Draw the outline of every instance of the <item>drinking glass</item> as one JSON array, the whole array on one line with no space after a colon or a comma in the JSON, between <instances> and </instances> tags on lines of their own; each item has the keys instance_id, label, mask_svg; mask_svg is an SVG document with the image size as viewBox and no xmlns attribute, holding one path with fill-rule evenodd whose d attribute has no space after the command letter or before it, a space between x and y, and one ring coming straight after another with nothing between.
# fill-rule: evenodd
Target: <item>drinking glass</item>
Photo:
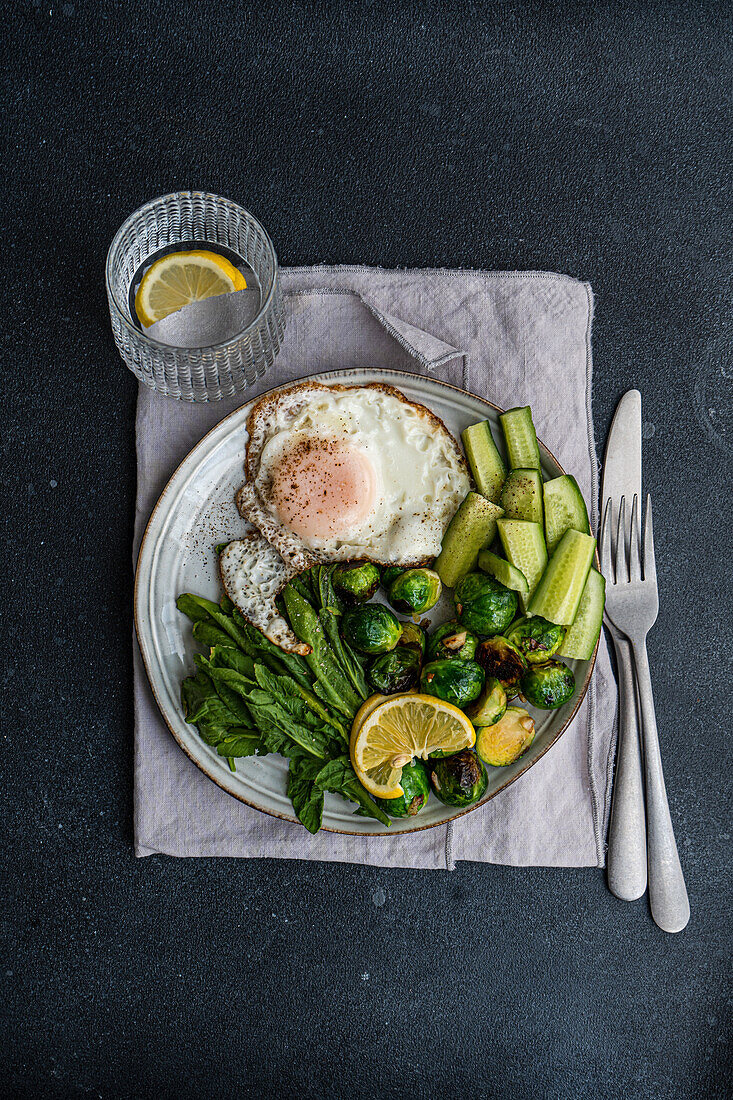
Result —
<instances>
[{"instance_id":1,"label":"drinking glass","mask_svg":"<svg viewBox=\"0 0 733 1100\"><path fill-rule=\"evenodd\" d=\"M106 266L106 285L114 340L125 363L138 379L161 394L187 401L206 402L234 396L255 383L271 365L279 349L284 331L284 312L275 251L267 232L255 217L238 204L214 194L197 191L182 191L155 198L130 215L118 230L109 249ZM260 288L259 310L249 324L230 338L209 346L178 348L152 338L139 326L132 302L134 283L149 260L165 250L171 251L177 246L221 248L237 255L254 273Z\"/></svg>"}]
</instances>

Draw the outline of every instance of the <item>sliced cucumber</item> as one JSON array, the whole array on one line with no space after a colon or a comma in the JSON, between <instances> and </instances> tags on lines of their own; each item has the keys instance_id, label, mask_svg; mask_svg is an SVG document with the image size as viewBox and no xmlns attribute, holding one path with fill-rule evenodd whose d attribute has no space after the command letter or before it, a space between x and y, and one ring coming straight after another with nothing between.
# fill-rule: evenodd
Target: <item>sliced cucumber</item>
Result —
<instances>
[{"instance_id":1,"label":"sliced cucumber","mask_svg":"<svg viewBox=\"0 0 733 1100\"><path fill-rule=\"evenodd\" d=\"M526 578L522 572L507 561L488 550L480 550L478 557L478 565L481 570L491 575L507 588L518 593L524 599L529 597L529 588Z\"/></svg>"},{"instance_id":2,"label":"sliced cucumber","mask_svg":"<svg viewBox=\"0 0 733 1100\"><path fill-rule=\"evenodd\" d=\"M542 525L528 521L499 519L497 523L500 539L509 562L524 575L528 586L528 596L519 595L521 607L526 613L529 600L545 569L548 561Z\"/></svg>"},{"instance_id":3,"label":"sliced cucumber","mask_svg":"<svg viewBox=\"0 0 733 1100\"><path fill-rule=\"evenodd\" d=\"M564 475L544 483L543 491L544 495L545 527L548 550L551 554L566 531L571 528L586 534L591 532L585 502L575 478L570 475Z\"/></svg>"},{"instance_id":4,"label":"sliced cucumber","mask_svg":"<svg viewBox=\"0 0 733 1100\"><path fill-rule=\"evenodd\" d=\"M605 580L602 575L591 567L574 622L568 629L563 642L558 652L559 656L588 661L592 656L601 630L605 600Z\"/></svg>"},{"instance_id":5,"label":"sliced cucumber","mask_svg":"<svg viewBox=\"0 0 733 1100\"><path fill-rule=\"evenodd\" d=\"M478 493L469 492L452 519L444 535L440 555L435 559L434 568L445 586L452 588L468 573L474 569L479 551L490 544L495 537L497 519L504 514L501 508Z\"/></svg>"},{"instance_id":6,"label":"sliced cucumber","mask_svg":"<svg viewBox=\"0 0 733 1100\"><path fill-rule=\"evenodd\" d=\"M542 478L538 469L513 469L506 478L499 502L504 511L506 518L524 520L542 525L544 516Z\"/></svg>"},{"instance_id":7,"label":"sliced cucumber","mask_svg":"<svg viewBox=\"0 0 733 1100\"><path fill-rule=\"evenodd\" d=\"M467 427L461 434L463 444L474 481L479 492L490 501L498 503L507 471L496 445L488 421L483 421Z\"/></svg>"},{"instance_id":8,"label":"sliced cucumber","mask_svg":"<svg viewBox=\"0 0 733 1100\"><path fill-rule=\"evenodd\" d=\"M581 533L571 528L566 531L551 558L531 598L527 612L532 615L539 615L558 625L571 625L575 619L590 569L595 548L595 540L592 536Z\"/></svg>"},{"instance_id":9,"label":"sliced cucumber","mask_svg":"<svg viewBox=\"0 0 733 1100\"><path fill-rule=\"evenodd\" d=\"M532 419L530 406L511 409L500 415L500 419L504 433L509 463L512 469L522 469L526 468L541 469L540 457L536 434Z\"/></svg>"}]
</instances>

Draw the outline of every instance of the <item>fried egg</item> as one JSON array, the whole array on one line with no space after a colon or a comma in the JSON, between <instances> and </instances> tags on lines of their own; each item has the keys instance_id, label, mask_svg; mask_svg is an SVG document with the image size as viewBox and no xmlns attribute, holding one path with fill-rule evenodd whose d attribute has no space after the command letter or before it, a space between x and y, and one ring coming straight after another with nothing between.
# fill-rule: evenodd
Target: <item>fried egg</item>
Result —
<instances>
[{"instance_id":1,"label":"fried egg","mask_svg":"<svg viewBox=\"0 0 733 1100\"><path fill-rule=\"evenodd\" d=\"M262 630L267 638L284 650L304 654L310 653L310 647L299 642L275 604L275 597L297 572L286 564L275 549L258 532L253 532L240 539L229 543L219 555L219 570L225 592L250 623Z\"/></svg>"},{"instance_id":2,"label":"fried egg","mask_svg":"<svg viewBox=\"0 0 733 1100\"><path fill-rule=\"evenodd\" d=\"M280 557L290 577L318 563L369 559L377 564L411 566L427 564L439 553L443 534L470 486L465 460L456 441L436 416L388 385L345 386L305 383L263 397L249 414L245 466L247 481L236 497L239 510ZM245 577L244 569L253 569L253 558L240 560L236 582L231 568L221 575L229 596L253 622L244 604L258 585ZM272 593L266 597L271 622L279 618ZM279 635L282 629L280 623L264 631L272 630ZM264 621L261 607L257 618Z\"/></svg>"}]
</instances>

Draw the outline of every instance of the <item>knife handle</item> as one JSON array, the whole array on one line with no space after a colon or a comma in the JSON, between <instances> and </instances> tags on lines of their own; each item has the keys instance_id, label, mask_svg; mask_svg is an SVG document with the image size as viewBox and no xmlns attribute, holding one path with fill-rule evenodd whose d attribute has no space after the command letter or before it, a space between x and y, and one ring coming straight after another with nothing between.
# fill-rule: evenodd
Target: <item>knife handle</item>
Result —
<instances>
[{"instance_id":1,"label":"knife handle","mask_svg":"<svg viewBox=\"0 0 733 1100\"><path fill-rule=\"evenodd\" d=\"M647 886L647 849L645 808L635 684L629 643L616 635L615 630L612 634L617 657L619 688L619 723L616 770L608 838L607 863L607 877L609 888L617 898L628 901L636 900L644 894Z\"/></svg>"}]
</instances>

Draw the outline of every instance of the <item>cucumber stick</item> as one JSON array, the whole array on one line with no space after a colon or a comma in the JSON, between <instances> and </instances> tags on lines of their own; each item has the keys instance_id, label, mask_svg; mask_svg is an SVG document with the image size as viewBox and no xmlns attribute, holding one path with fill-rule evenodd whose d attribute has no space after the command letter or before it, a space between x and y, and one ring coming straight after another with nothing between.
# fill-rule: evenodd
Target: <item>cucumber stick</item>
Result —
<instances>
[{"instance_id":1,"label":"cucumber stick","mask_svg":"<svg viewBox=\"0 0 733 1100\"><path fill-rule=\"evenodd\" d=\"M551 555L567 529L571 528L586 534L590 533L587 510L582 494L574 477L570 475L565 475L546 482L543 487L545 519L545 531L548 550Z\"/></svg>"},{"instance_id":2,"label":"cucumber stick","mask_svg":"<svg viewBox=\"0 0 733 1100\"><path fill-rule=\"evenodd\" d=\"M529 595L529 586L523 573L504 559L487 550L480 550L478 557L478 565L481 570L492 576L507 588L518 593L525 600Z\"/></svg>"},{"instance_id":3,"label":"cucumber stick","mask_svg":"<svg viewBox=\"0 0 733 1100\"><path fill-rule=\"evenodd\" d=\"M518 595L523 611L527 612L528 602L546 567L548 561L542 525L530 521L510 520L502 518L497 521L499 536L509 562L524 575L528 586L528 596Z\"/></svg>"},{"instance_id":4,"label":"cucumber stick","mask_svg":"<svg viewBox=\"0 0 733 1100\"><path fill-rule=\"evenodd\" d=\"M483 421L467 427L461 434L463 444L473 478L479 493L494 503L498 503L507 471L496 445L488 421Z\"/></svg>"},{"instance_id":5,"label":"cucumber stick","mask_svg":"<svg viewBox=\"0 0 733 1100\"><path fill-rule=\"evenodd\" d=\"M474 569L479 551L490 544L495 537L497 519L503 515L502 509L478 493L469 492L452 519L444 535L441 551L434 564L434 568L445 586L452 588L468 573Z\"/></svg>"},{"instance_id":6,"label":"cucumber stick","mask_svg":"<svg viewBox=\"0 0 733 1100\"><path fill-rule=\"evenodd\" d=\"M499 502L504 511L506 518L530 521L542 525L544 517L543 500L543 486L541 474L538 469L513 469L509 474L504 484Z\"/></svg>"},{"instance_id":7,"label":"cucumber stick","mask_svg":"<svg viewBox=\"0 0 733 1100\"><path fill-rule=\"evenodd\" d=\"M536 434L532 419L530 406L511 409L500 415L500 419L504 433L509 463L512 469L522 469L529 468L541 470L540 457Z\"/></svg>"},{"instance_id":8,"label":"cucumber stick","mask_svg":"<svg viewBox=\"0 0 733 1100\"><path fill-rule=\"evenodd\" d=\"M572 529L566 531L551 558L529 602L528 614L541 616L556 624L570 626L575 619L591 566L595 547L595 539L591 536Z\"/></svg>"},{"instance_id":9,"label":"cucumber stick","mask_svg":"<svg viewBox=\"0 0 733 1100\"><path fill-rule=\"evenodd\" d=\"M592 656L601 630L605 600L605 580L602 575L591 567L574 622L567 631L557 655L573 659L589 660Z\"/></svg>"}]
</instances>

